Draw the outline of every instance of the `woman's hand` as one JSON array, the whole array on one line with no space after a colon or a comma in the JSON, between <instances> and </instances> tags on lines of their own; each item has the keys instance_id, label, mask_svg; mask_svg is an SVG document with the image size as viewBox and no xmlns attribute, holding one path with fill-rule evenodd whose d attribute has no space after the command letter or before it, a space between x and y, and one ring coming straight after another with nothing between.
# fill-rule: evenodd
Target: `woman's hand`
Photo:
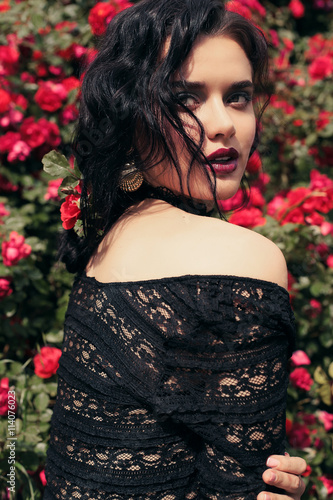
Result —
<instances>
[{"instance_id":1,"label":"woman's hand","mask_svg":"<svg viewBox=\"0 0 333 500\"><path fill-rule=\"evenodd\" d=\"M266 492L262 492L258 495L257 500L288 500L292 499L296 500L300 499L305 490L305 485L300 475L305 472L307 465L304 459L297 457L290 457L287 453L285 456L273 455L269 457L266 463L269 468L263 474L263 479L266 484L274 486L282 490L280 494Z\"/></svg>"}]
</instances>

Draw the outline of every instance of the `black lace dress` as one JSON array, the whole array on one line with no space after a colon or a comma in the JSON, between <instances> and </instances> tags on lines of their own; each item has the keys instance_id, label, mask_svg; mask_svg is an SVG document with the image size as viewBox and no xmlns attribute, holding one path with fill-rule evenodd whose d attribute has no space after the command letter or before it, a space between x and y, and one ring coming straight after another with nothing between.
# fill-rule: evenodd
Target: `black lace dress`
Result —
<instances>
[{"instance_id":1,"label":"black lace dress","mask_svg":"<svg viewBox=\"0 0 333 500\"><path fill-rule=\"evenodd\" d=\"M267 457L273 453L284 454L286 389L288 384L287 363L294 343L294 322L287 291L274 283L250 278L227 276L186 276L125 283L102 284L82 273L75 281L66 318L63 351L58 372L59 384L46 467L47 484L44 499L134 500L255 499L257 494L267 488L261 477Z\"/></svg>"}]
</instances>

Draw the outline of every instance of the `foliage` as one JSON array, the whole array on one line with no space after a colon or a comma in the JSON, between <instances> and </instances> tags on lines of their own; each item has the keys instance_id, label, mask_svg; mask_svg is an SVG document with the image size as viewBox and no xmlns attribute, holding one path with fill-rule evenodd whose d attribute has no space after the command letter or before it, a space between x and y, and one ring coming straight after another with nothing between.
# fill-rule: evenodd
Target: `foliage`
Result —
<instances>
[{"instance_id":1,"label":"foliage","mask_svg":"<svg viewBox=\"0 0 333 500\"><path fill-rule=\"evenodd\" d=\"M1 256L0 261L0 335L1 349L0 372L0 446L1 486L7 499L6 479L9 469L6 444L7 428L8 385L16 390L16 498L41 498L45 479L43 475L51 415L56 393L56 371L62 339L62 327L72 278L56 260L57 235L60 229L60 198L71 194L57 189L77 186L74 203L79 199L79 173L71 158L70 142L78 113L80 65L94 54L94 36L101 34L110 18L131 4L124 0L95 3L91 0L68 1L36 0L21 1L3 0L0 4L0 229ZM298 327L297 351L292 358L287 417L287 433L291 454L303 456L308 462L306 499L324 499L333 496L332 406L333 400L333 220L332 139L333 131L333 38L333 1L315 0L303 3L298 0L273 2L252 0L233 0L231 8L254 20L264 31L272 46L272 80L277 84L271 105L265 112L260 153L249 162L248 171L252 188L248 207L231 215L230 222L250 227L276 242L286 256L290 275L289 289ZM237 203L237 198L223 204L228 211ZM42 157L44 161L46 171L42 171ZM56 148L60 153L48 153Z\"/></svg>"}]
</instances>

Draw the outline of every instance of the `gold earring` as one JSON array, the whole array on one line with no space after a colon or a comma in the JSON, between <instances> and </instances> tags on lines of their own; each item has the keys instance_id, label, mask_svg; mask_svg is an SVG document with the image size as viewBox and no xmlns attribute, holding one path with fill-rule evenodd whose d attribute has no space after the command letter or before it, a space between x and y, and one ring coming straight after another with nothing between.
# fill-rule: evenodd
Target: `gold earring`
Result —
<instances>
[{"instance_id":1,"label":"gold earring","mask_svg":"<svg viewBox=\"0 0 333 500\"><path fill-rule=\"evenodd\" d=\"M119 187L122 191L127 192L134 192L140 188L144 180L143 175L136 167L134 161L126 164L119 183Z\"/></svg>"}]
</instances>

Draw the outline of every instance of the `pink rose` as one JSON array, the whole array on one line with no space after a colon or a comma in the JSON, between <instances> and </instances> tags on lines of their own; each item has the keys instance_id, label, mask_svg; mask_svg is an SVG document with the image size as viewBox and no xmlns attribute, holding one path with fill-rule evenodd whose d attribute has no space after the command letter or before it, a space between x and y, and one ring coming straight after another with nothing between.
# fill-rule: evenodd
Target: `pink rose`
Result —
<instances>
[{"instance_id":1,"label":"pink rose","mask_svg":"<svg viewBox=\"0 0 333 500\"><path fill-rule=\"evenodd\" d=\"M9 215L10 213L5 207L4 203L0 203L0 217L4 217Z\"/></svg>"},{"instance_id":2,"label":"pink rose","mask_svg":"<svg viewBox=\"0 0 333 500\"><path fill-rule=\"evenodd\" d=\"M328 477L322 476L318 478L318 479L323 482L324 485L327 490L328 495L332 495L333 493L333 479Z\"/></svg>"},{"instance_id":3,"label":"pink rose","mask_svg":"<svg viewBox=\"0 0 333 500\"><path fill-rule=\"evenodd\" d=\"M333 224L326 221L322 223L320 229L322 235L325 236L332 235L333 237Z\"/></svg>"},{"instance_id":4,"label":"pink rose","mask_svg":"<svg viewBox=\"0 0 333 500\"><path fill-rule=\"evenodd\" d=\"M2 251L3 261L5 266L12 266L18 263L20 260L29 256L31 252L31 246L25 243L25 240L23 236L18 234L16 231L11 231L9 241L3 241L2 246Z\"/></svg>"},{"instance_id":5,"label":"pink rose","mask_svg":"<svg viewBox=\"0 0 333 500\"><path fill-rule=\"evenodd\" d=\"M11 281L5 278L0 278L0 300L11 295L13 291L10 285L11 285Z\"/></svg>"},{"instance_id":6,"label":"pink rose","mask_svg":"<svg viewBox=\"0 0 333 500\"><path fill-rule=\"evenodd\" d=\"M292 385L296 388L302 389L308 391L311 387L313 383L314 382L309 373L305 368L299 367L294 370L290 375L290 381Z\"/></svg>"},{"instance_id":7,"label":"pink rose","mask_svg":"<svg viewBox=\"0 0 333 500\"><path fill-rule=\"evenodd\" d=\"M8 412L8 400L9 384L9 380L6 376L6 378L2 378L0 382L0 415L3 416L7 416Z\"/></svg>"},{"instance_id":8,"label":"pink rose","mask_svg":"<svg viewBox=\"0 0 333 500\"><path fill-rule=\"evenodd\" d=\"M8 155L7 158L10 163L17 161L15 160L23 161L30 155L31 149L24 141L20 140L14 144L14 145Z\"/></svg>"},{"instance_id":9,"label":"pink rose","mask_svg":"<svg viewBox=\"0 0 333 500\"><path fill-rule=\"evenodd\" d=\"M64 179L55 179L57 180L53 180L49 181L48 186L47 192L44 196L44 200L60 201L60 198L58 192L60 186L63 180Z\"/></svg>"},{"instance_id":10,"label":"pink rose","mask_svg":"<svg viewBox=\"0 0 333 500\"><path fill-rule=\"evenodd\" d=\"M41 472L40 470L39 477L44 487L45 485L46 487L47 482L45 474L45 470L42 470Z\"/></svg>"},{"instance_id":11,"label":"pink rose","mask_svg":"<svg viewBox=\"0 0 333 500\"><path fill-rule=\"evenodd\" d=\"M289 4L289 8L291 11L292 15L296 18L300 18L304 16L305 10L304 6L300 0L291 0L291 1Z\"/></svg>"},{"instance_id":12,"label":"pink rose","mask_svg":"<svg viewBox=\"0 0 333 500\"><path fill-rule=\"evenodd\" d=\"M309 67L309 73L311 77L315 80L322 80L327 77L331 76L333 73L333 66L332 57L326 55L317 57L314 61L313 61Z\"/></svg>"},{"instance_id":13,"label":"pink rose","mask_svg":"<svg viewBox=\"0 0 333 500\"><path fill-rule=\"evenodd\" d=\"M36 375L42 378L48 378L55 374L58 368L59 364L59 360L61 356L61 350L57 348L45 346L41 348L40 353L36 354L33 359L35 370L34 370Z\"/></svg>"},{"instance_id":14,"label":"pink rose","mask_svg":"<svg viewBox=\"0 0 333 500\"><path fill-rule=\"evenodd\" d=\"M331 430L333 427L333 414L331 414L325 411L319 411L318 418L324 425L325 429L327 432Z\"/></svg>"},{"instance_id":15,"label":"pink rose","mask_svg":"<svg viewBox=\"0 0 333 500\"><path fill-rule=\"evenodd\" d=\"M320 302L315 299L311 299L310 302L311 309L310 312L310 317L315 318L319 316L321 314L322 310L322 306Z\"/></svg>"},{"instance_id":16,"label":"pink rose","mask_svg":"<svg viewBox=\"0 0 333 500\"><path fill-rule=\"evenodd\" d=\"M294 352L291 358L291 360L294 366L306 365L310 365L312 363L311 362L309 358L305 352L301 350L298 350Z\"/></svg>"}]
</instances>

